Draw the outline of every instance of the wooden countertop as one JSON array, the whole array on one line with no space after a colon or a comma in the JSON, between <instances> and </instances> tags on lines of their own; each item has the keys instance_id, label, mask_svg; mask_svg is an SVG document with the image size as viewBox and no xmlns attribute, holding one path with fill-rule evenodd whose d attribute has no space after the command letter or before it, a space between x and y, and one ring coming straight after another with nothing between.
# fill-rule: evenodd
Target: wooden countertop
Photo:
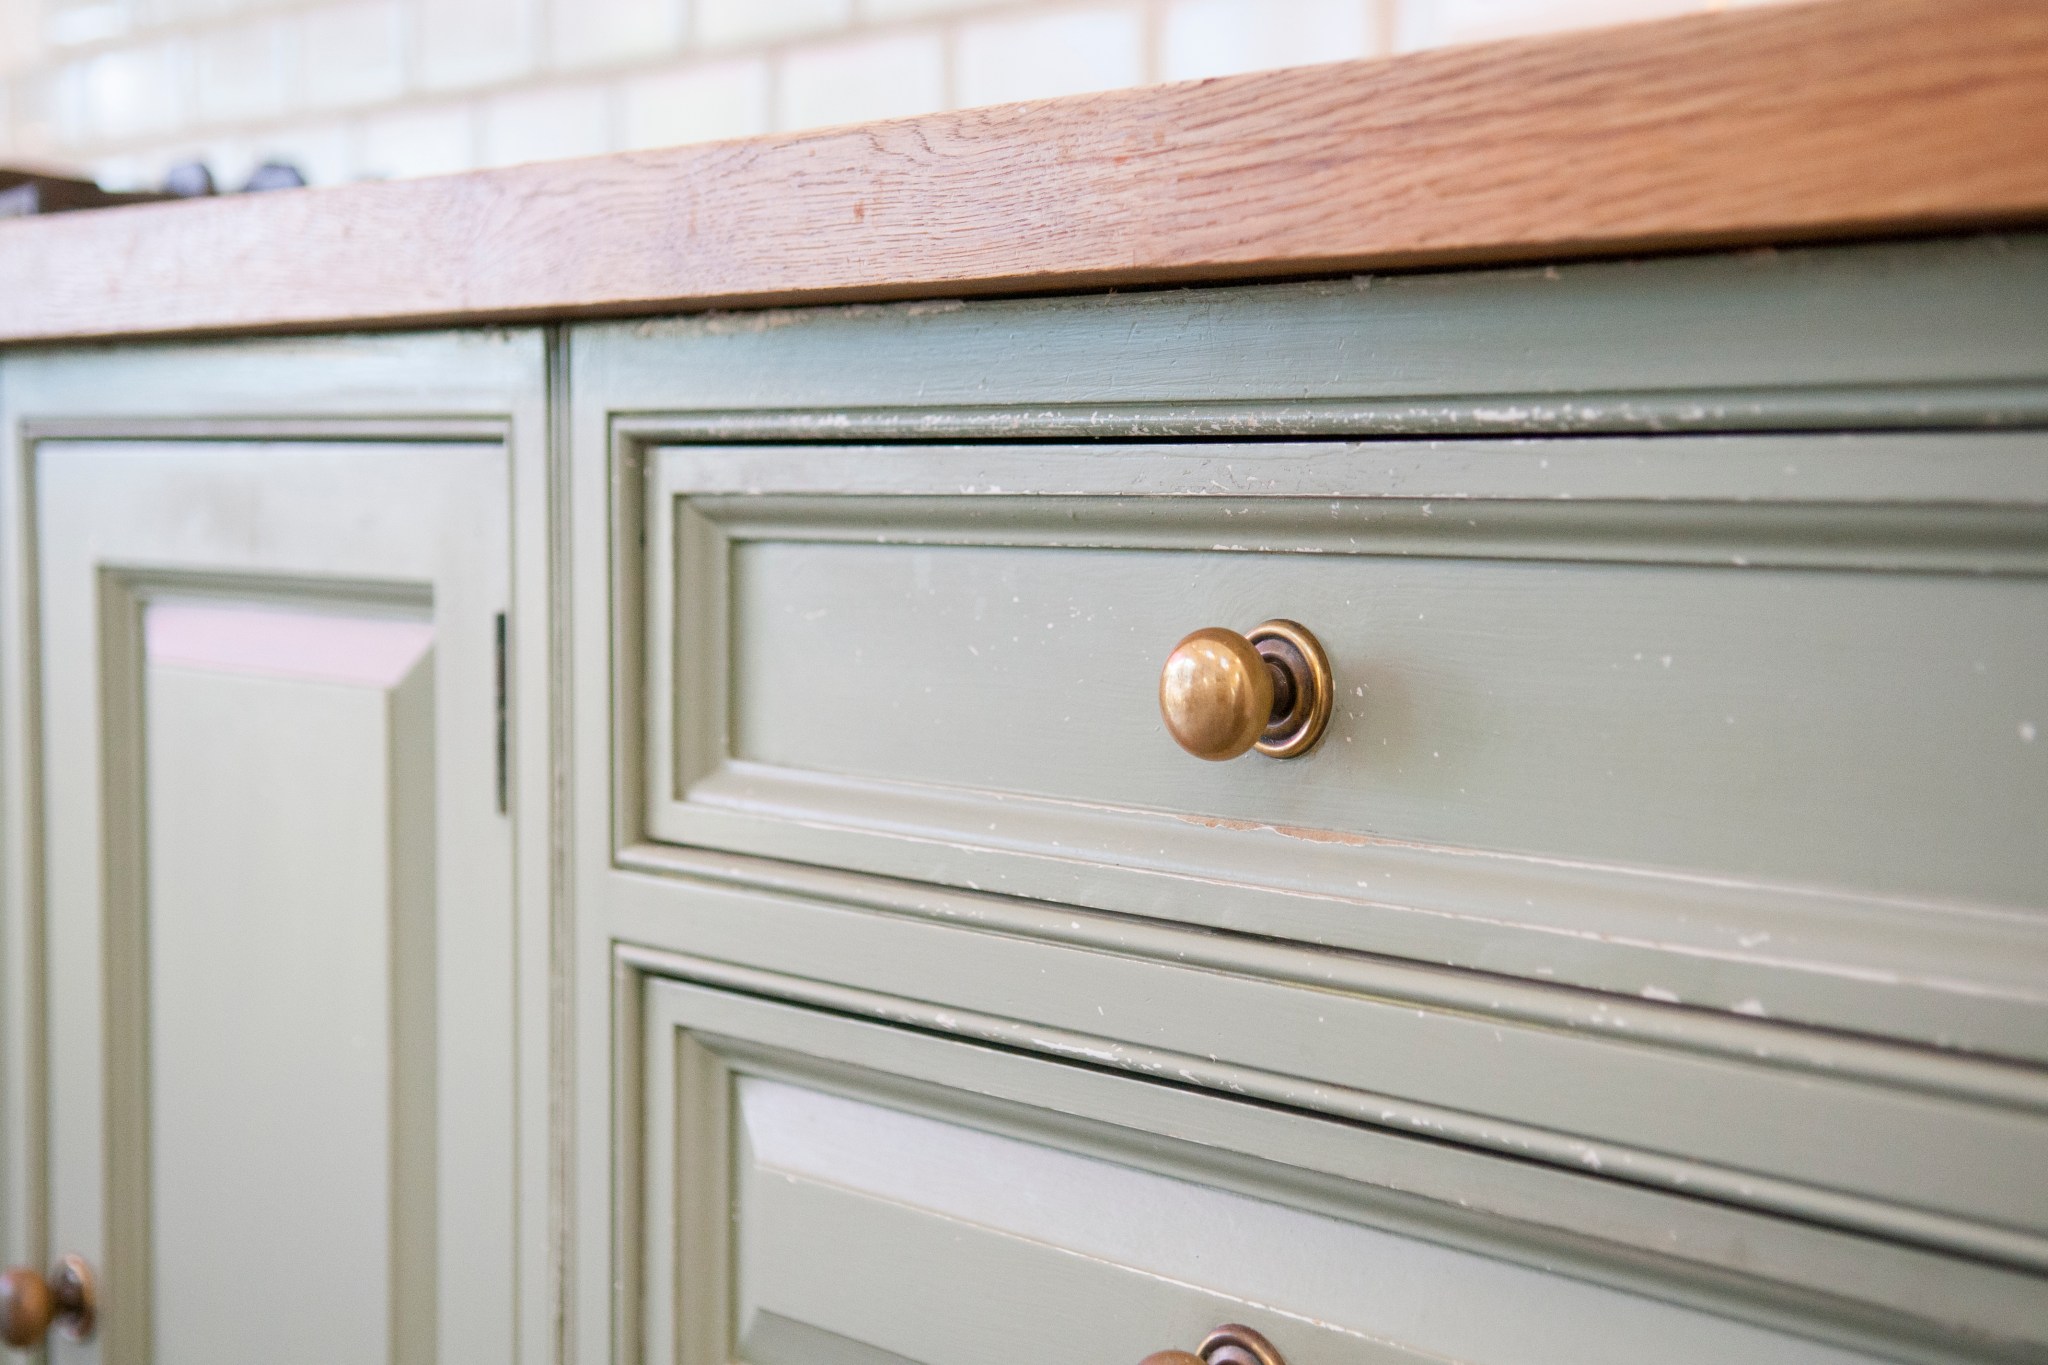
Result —
<instances>
[{"instance_id":1,"label":"wooden countertop","mask_svg":"<svg viewBox=\"0 0 2048 1365\"><path fill-rule=\"evenodd\" d=\"M1815 0L1512 42L944 114L886 123L450 176L0 221L0 341L421 325L1229 280L2048 223L2048 5L2036 0Z\"/></svg>"}]
</instances>

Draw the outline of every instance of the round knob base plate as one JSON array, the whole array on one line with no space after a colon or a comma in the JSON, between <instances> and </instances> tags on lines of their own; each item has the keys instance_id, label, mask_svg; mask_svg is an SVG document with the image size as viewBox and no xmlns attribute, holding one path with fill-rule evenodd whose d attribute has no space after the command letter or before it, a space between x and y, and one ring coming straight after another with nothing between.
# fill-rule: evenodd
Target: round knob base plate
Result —
<instances>
[{"instance_id":1,"label":"round knob base plate","mask_svg":"<svg viewBox=\"0 0 2048 1365\"><path fill-rule=\"evenodd\" d=\"M1332 709L1333 681L1328 657L1314 635L1296 622L1275 618L1251 630L1245 637L1263 658L1293 684L1284 710L1277 704L1254 747L1261 753L1279 759L1299 756L1315 746L1326 730Z\"/></svg>"}]
</instances>

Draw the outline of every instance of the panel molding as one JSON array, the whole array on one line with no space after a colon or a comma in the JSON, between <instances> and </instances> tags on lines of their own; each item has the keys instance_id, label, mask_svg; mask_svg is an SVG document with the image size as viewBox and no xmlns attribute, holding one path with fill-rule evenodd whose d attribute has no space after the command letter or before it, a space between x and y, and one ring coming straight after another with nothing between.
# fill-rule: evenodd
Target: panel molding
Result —
<instances>
[{"instance_id":1,"label":"panel molding","mask_svg":"<svg viewBox=\"0 0 2048 1365\"><path fill-rule=\"evenodd\" d=\"M1976 506L1962 500L1920 507L1554 500L1409 496L1115 498L999 492L946 499L872 495L804 496L755 493L675 496L676 515L687 529L674 535L675 552L701 568L721 547L767 541L877 545L1140 549L1577 563L1816 569L2041 577L2048 574L2048 506ZM1000 498L1005 524L992 526L959 503ZM691 538L701 521L725 545L697 547ZM1230 517L1228 542L1216 541L1218 513Z\"/></svg>"},{"instance_id":2,"label":"panel molding","mask_svg":"<svg viewBox=\"0 0 2048 1365\"><path fill-rule=\"evenodd\" d=\"M1284 402L1233 400L892 407L833 410L703 410L620 417L618 429L687 444L831 444L1109 440L1245 441L1318 438L1534 436L1617 434L1764 434L1794 431L2024 430L2048 425L2048 389L2027 380L2002 383L1899 384L1860 386L1734 386L1696 391L1614 390L1570 394L1506 391L1480 399L1357 399Z\"/></svg>"},{"instance_id":3,"label":"panel molding","mask_svg":"<svg viewBox=\"0 0 2048 1365\"><path fill-rule=\"evenodd\" d=\"M100 702L103 913L101 990L104 998L105 1261L98 1268L118 1297L121 1311L103 1314L100 1350L107 1361L147 1361L157 1341L154 1159L151 940L148 851L145 669L150 664L142 620L150 603L165 598L306 607L325 613L350 608L414 618L431 610L431 592L419 584L347 578L301 578L286 574L102 568L97 574ZM390 1337L393 1360L427 1359L432 1354L435 1266L410 1263L400 1226L422 1227L421 1212L396 1197L388 1215L392 1241ZM392 1179L417 1178L418 1151L407 1151L396 1126L389 1135ZM424 1008L431 1038L434 985L428 980L408 1013L415 1024ZM401 1085L391 1096L397 1106L412 1087ZM433 1114L413 1116L426 1124L431 1144ZM424 1187L432 1195L434 1176L429 1166ZM431 1235L432 1198L424 1209ZM29 447L33 463L41 443Z\"/></svg>"},{"instance_id":4,"label":"panel molding","mask_svg":"<svg viewBox=\"0 0 2048 1365\"><path fill-rule=\"evenodd\" d=\"M513 423L503 418L414 419L365 417L228 417L41 417L22 420L19 431L24 442L111 440L176 441L220 441L224 440L298 442L314 440L389 441L422 444L441 442L505 444Z\"/></svg>"},{"instance_id":5,"label":"panel molding","mask_svg":"<svg viewBox=\"0 0 2048 1365\"><path fill-rule=\"evenodd\" d=\"M1932 901L1267 826L791 769L730 757L731 557L754 541L1170 549L2042 577L2048 570L2048 462L2035 435L1867 435L1850 445L1815 436L1604 438L1293 444L837 447L679 445L669 417L613 418L615 685L618 689L616 862L650 840L925 879L1386 954L1740 1011L1790 996L1803 1021L2036 1060L2047 1058L2048 946L2035 916L2017 907ZM1131 480L1169 456L1176 483L1129 494ZM1674 480L1644 466L1678 451L1687 466ZM1398 901L1358 892L1360 880L1402 887ZM1280 494L1312 479L1328 485L1327 496Z\"/></svg>"},{"instance_id":6,"label":"panel molding","mask_svg":"<svg viewBox=\"0 0 2048 1365\"><path fill-rule=\"evenodd\" d=\"M101 930L99 987L103 1014L99 1056L104 1094L101 1170L105 1171L103 1284L121 1298L120 1311L101 1314L103 1358L121 1365L150 1360L155 1344L150 1037L147 858L139 855L147 846L144 672L146 661L137 584L102 568L97 581L98 681L100 686Z\"/></svg>"},{"instance_id":7,"label":"panel molding","mask_svg":"<svg viewBox=\"0 0 2048 1365\"><path fill-rule=\"evenodd\" d=\"M2028 1310L2037 1281L1689 1198L1673 1197L1405 1137L1375 1136L1348 1123L1245 1103L1247 1073L1214 1076L1186 1069L1202 1059L1177 1056L1141 1079L1105 1073L1105 1057L1121 1045L875 993L845 990L701 957L621 943L613 951L621 1121L614 1166L622 1207L662 1211L648 1222L619 1230L618 1312L632 1327L615 1359L636 1363L680 1328L659 1290L717 1269L716 1294L688 1300L723 1323L732 1292L720 1263L731 1215L718 1177L729 1170L731 1076L740 1072L782 1079L1029 1138L1054 1130L1064 1146L1439 1242L1906 1359L2026 1359L2037 1327ZM680 1184L660 1159L681 1121L709 1148ZM694 1350L716 1345L698 1317ZM662 1236L670 1209L677 1211L673 1244Z\"/></svg>"},{"instance_id":8,"label":"panel molding","mask_svg":"<svg viewBox=\"0 0 2048 1365\"><path fill-rule=\"evenodd\" d=\"M1309 1083L1256 1067L1001 1017L953 1004L941 1006L674 952L620 945L619 959L641 970L748 994L1085 1063L1394 1132L1403 1132L1563 1169L1595 1171L1607 1178L2014 1267L2037 1275L2048 1271L2048 1238L1688 1159L1325 1082Z\"/></svg>"}]
</instances>

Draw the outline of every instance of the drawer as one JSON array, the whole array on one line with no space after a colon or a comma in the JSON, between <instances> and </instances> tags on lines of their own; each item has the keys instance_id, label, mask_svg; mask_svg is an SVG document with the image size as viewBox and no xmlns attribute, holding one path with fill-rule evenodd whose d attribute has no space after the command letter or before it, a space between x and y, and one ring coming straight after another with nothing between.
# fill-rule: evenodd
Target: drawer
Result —
<instances>
[{"instance_id":1,"label":"drawer","mask_svg":"<svg viewBox=\"0 0 2048 1365\"><path fill-rule=\"evenodd\" d=\"M625 836L809 862L2036 1058L2048 1056L2048 580L2048 437L2022 432L1132 445L650 446L630 493L617 580L626 688L619 753L632 813ZM1203 762L1176 748L1159 719L1159 669L1179 638L1205 625L1242 631L1271 616L1299 620L1328 650L1335 696L1327 734L1304 756Z\"/></svg>"},{"instance_id":2,"label":"drawer","mask_svg":"<svg viewBox=\"0 0 2048 1365\"><path fill-rule=\"evenodd\" d=\"M643 1359L686 1363L1016 1365L1055 1357L1131 1364L1161 1349L1192 1350L1218 1323L1241 1323L1266 1336L1290 1365L1354 1362L1842 1362L1873 1359L2025 1359L2044 1345L2037 1278L1770 1218L1233 1099L1198 1086L1131 1079L1018 1046L998 1048L948 1037L948 1017L898 1000L891 1025L763 998L774 984L757 973L744 994L653 976L638 977L625 1112L635 1116L622 1206L638 1212L620 1248L625 1320L639 1323Z\"/></svg>"}]
</instances>

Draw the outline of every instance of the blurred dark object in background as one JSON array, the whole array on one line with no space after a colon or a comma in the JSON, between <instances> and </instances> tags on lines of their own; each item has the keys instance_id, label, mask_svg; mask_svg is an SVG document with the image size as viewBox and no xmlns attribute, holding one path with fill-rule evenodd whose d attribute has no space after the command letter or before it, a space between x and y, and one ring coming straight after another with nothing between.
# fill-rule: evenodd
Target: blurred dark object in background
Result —
<instances>
[{"instance_id":1,"label":"blurred dark object in background","mask_svg":"<svg viewBox=\"0 0 2048 1365\"><path fill-rule=\"evenodd\" d=\"M165 195L172 197L189 198L209 196L216 193L215 181L210 170L204 162L195 160L173 164L166 173L162 185Z\"/></svg>"},{"instance_id":2,"label":"blurred dark object in background","mask_svg":"<svg viewBox=\"0 0 2048 1365\"><path fill-rule=\"evenodd\" d=\"M168 195L151 192L108 192L88 180L57 176L26 170L0 167L0 219L162 200Z\"/></svg>"},{"instance_id":3,"label":"blurred dark object in background","mask_svg":"<svg viewBox=\"0 0 2048 1365\"><path fill-rule=\"evenodd\" d=\"M209 167L202 161L194 160L175 164L166 174L162 189L168 195L178 197L203 197L221 192ZM268 160L256 167L238 192L246 193L305 187L307 182L297 167L287 162Z\"/></svg>"},{"instance_id":4,"label":"blurred dark object in background","mask_svg":"<svg viewBox=\"0 0 2048 1365\"><path fill-rule=\"evenodd\" d=\"M212 172L204 162L194 160L174 165L166 174L160 191L118 192L104 190L90 180L0 165L0 219L212 195L218 193ZM247 193L304 187L307 182L297 167L282 161L266 161L254 169L239 192Z\"/></svg>"},{"instance_id":5,"label":"blurred dark object in background","mask_svg":"<svg viewBox=\"0 0 2048 1365\"><path fill-rule=\"evenodd\" d=\"M242 188L244 193L306 187L307 182L299 169L288 163L273 161L266 161L254 170Z\"/></svg>"}]
</instances>

